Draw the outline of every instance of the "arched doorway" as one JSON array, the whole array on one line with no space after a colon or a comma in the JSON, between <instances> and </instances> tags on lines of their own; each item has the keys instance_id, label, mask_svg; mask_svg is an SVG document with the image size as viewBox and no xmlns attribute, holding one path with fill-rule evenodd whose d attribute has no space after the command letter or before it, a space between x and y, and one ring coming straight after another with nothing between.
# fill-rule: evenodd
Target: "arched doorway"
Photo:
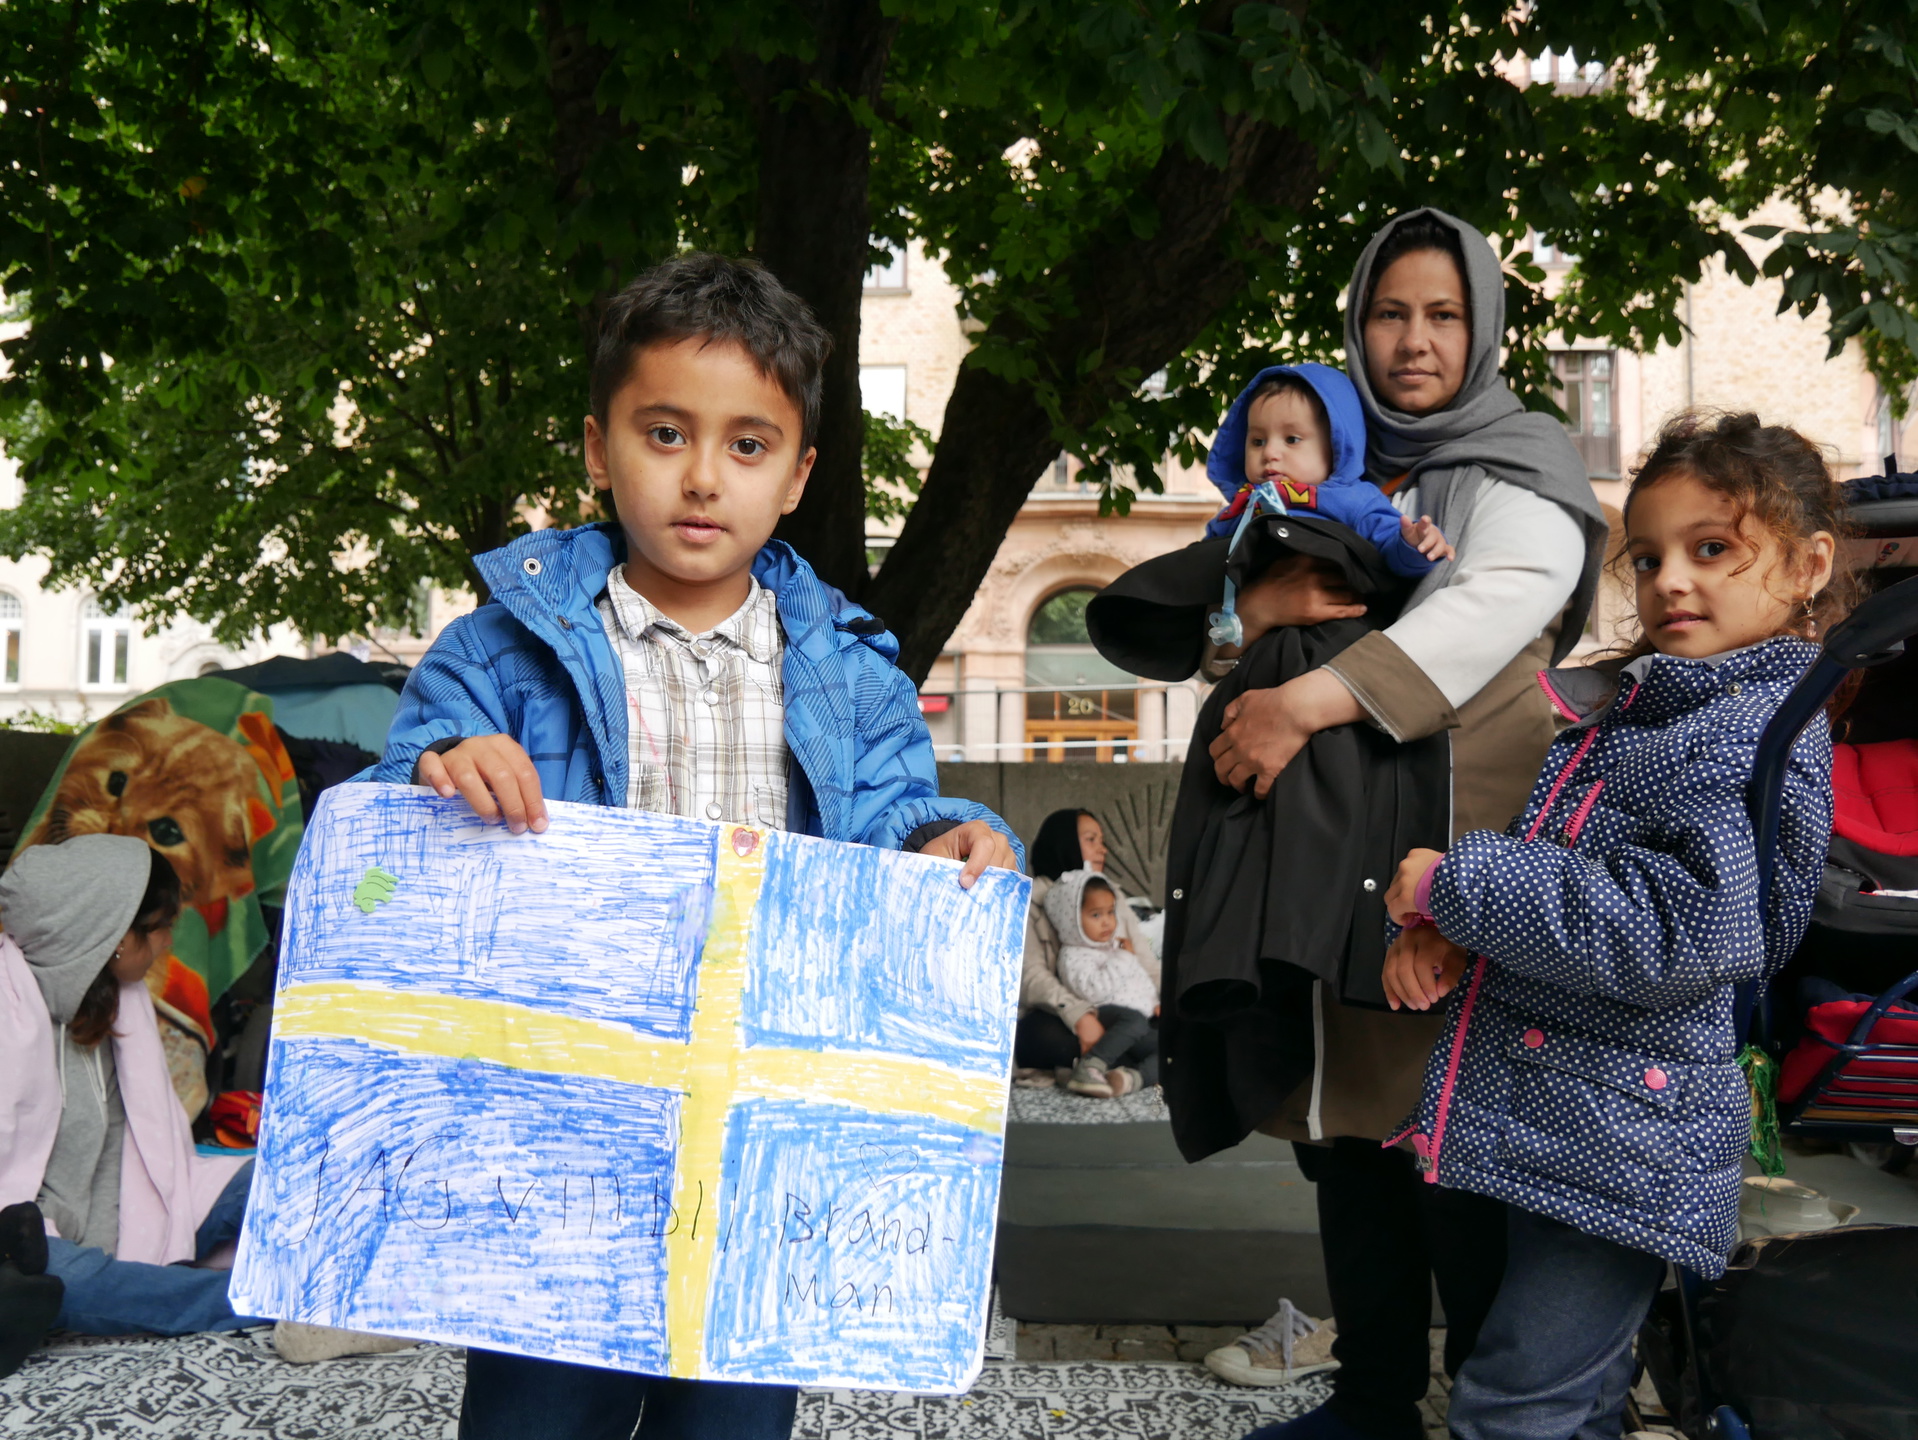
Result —
<instances>
[{"instance_id":1,"label":"arched doorway","mask_svg":"<svg viewBox=\"0 0 1918 1440\"><path fill-rule=\"evenodd\" d=\"M1070 758L1109 761L1126 757L1138 734L1136 679L1101 657L1091 644L1085 621L1086 605L1098 591L1091 586L1075 586L1054 592L1036 608L1028 624L1025 665L1026 699L1025 739L1033 758L1060 761Z\"/></svg>"}]
</instances>

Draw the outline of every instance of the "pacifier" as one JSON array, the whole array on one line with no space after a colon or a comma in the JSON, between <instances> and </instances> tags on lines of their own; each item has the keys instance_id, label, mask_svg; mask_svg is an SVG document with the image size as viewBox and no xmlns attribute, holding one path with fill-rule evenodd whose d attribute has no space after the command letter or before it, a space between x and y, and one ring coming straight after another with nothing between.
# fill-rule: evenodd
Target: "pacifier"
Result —
<instances>
[{"instance_id":1,"label":"pacifier","mask_svg":"<svg viewBox=\"0 0 1918 1440\"><path fill-rule=\"evenodd\" d=\"M1244 642L1244 625L1236 610L1236 585L1230 574L1231 562L1250 523L1262 512L1286 516L1289 512L1272 484L1266 481L1254 488L1229 544L1222 607L1208 616L1207 638L1215 648L1236 647Z\"/></svg>"}]
</instances>

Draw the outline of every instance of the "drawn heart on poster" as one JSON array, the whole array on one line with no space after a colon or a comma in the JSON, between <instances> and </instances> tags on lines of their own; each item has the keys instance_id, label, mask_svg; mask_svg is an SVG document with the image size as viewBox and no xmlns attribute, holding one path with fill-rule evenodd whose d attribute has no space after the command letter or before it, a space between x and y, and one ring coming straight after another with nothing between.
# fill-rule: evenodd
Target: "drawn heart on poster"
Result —
<instances>
[{"instance_id":1,"label":"drawn heart on poster","mask_svg":"<svg viewBox=\"0 0 1918 1440\"><path fill-rule=\"evenodd\" d=\"M917 1151L909 1147L890 1149L878 1144L867 1142L860 1145L861 1164L868 1181L876 1187L892 1184L908 1176L920 1168L920 1158Z\"/></svg>"}]
</instances>

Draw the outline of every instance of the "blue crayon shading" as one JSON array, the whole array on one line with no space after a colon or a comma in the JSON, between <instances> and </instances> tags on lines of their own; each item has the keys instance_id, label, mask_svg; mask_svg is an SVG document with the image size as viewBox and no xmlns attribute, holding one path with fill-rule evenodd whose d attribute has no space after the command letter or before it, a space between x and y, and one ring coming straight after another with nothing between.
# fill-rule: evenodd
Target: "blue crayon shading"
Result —
<instances>
[{"instance_id":1,"label":"blue crayon shading","mask_svg":"<svg viewBox=\"0 0 1918 1440\"><path fill-rule=\"evenodd\" d=\"M469 1060L420 1059L349 1039L274 1041L269 1086L273 1113L264 1132L231 1295L237 1311L366 1331L438 1339L625 1369L664 1370L666 1359L664 1235L681 1223L671 1206L677 1094L583 1076L557 1077Z\"/></svg>"},{"instance_id":2,"label":"blue crayon shading","mask_svg":"<svg viewBox=\"0 0 1918 1440\"><path fill-rule=\"evenodd\" d=\"M511 835L501 824L480 821L461 800L443 800L403 786L343 785L323 794L288 887L280 985L343 981L493 1000L620 1023L662 1039L684 1039L689 1034L699 958L711 912L715 826L646 812L601 809L592 814L594 845L569 844L565 835ZM394 878L377 908L364 908L366 875L375 868ZM571 806L554 808L552 827L578 826Z\"/></svg>"},{"instance_id":3,"label":"blue crayon shading","mask_svg":"<svg viewBox=\"0 0 1918 1440\"><path fill-rule=\"evenodd\" d=\"M995 948L1009 932L1022 934L1031 881L1014 871L986 870L968 891L957 884L958 867L895 851L840 845L781 833L770 837L764 882L757 905L742 1023L749 1044L819 1050L868 1050L934 1060L965 1070L1001 1074L1012 1047L1017 981Z\"/></svg>"},{"instance_id":4,"label":"blue crayon shading","mask_svg":"<svg viewBox=\"0 0 1918 1440\"><path fill-rule=\"evenodd\" d=\"M946 1122L802 1102L755 1100L736 1105L728 1121L715 1273L708 1301L705 1358L713 1378L780 1376L798 1384L871 1385L927 1391L963 1389L978 1367L982 1350L1002 1144L998 1137Z\"/></svg>"}]
</instances>

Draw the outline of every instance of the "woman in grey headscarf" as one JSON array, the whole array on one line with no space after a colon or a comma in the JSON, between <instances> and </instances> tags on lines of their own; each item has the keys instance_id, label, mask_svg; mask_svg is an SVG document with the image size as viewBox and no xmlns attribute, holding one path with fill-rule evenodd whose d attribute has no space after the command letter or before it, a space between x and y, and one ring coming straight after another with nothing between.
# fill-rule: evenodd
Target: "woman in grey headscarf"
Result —
<instances>
[{"instance_id":1,"label":"woman in grey headscarf","mask_svg":"<svg viewBox=\"0 0 1918 1440\"><path fill-rule=\"evenodd\" d=\"M1319 670L1235 701L1212 751L1222 781L1264 791L1316 731L1366 721L1403 742L1450 730L1453 756L1453 832L1502 827L1519 811L1554 731L1550 711L1534 673L1564 657L1580 636L1593 601L1608 530L1580 459L1559 424L1524 408L1497 372L1505 326L1503 275L1486 237L1458 218L1430 209L1405 214L1375 235L1355 269L1346 312L1348 370L1366 408L1369 475L1406 515L1430 515L1457 551L1421 580L1396 623L1366 636ZM1379 1146L1413 1107L1440 1017L1346 1007L1317 995L1318 1070L1261 1129L1297 1141L1300 1166L1317 1185L1321 1236L1338 1332L1333 1400L1296 1422L1256 1433L1294 1440L1413 1440L1422 1433L1417 1404L1427 1389L1429 1296L1436 1279L1448 1321L1446 1368L1454 1371L1469 1353L1503 1271L1504 1209L1479 1197L1422 1184L1411 1154ZM1311 624L1353 613L1356 599L1331 575L1303 563L1285 579L1286 624Z\"/></svg>"}]
</instances>

